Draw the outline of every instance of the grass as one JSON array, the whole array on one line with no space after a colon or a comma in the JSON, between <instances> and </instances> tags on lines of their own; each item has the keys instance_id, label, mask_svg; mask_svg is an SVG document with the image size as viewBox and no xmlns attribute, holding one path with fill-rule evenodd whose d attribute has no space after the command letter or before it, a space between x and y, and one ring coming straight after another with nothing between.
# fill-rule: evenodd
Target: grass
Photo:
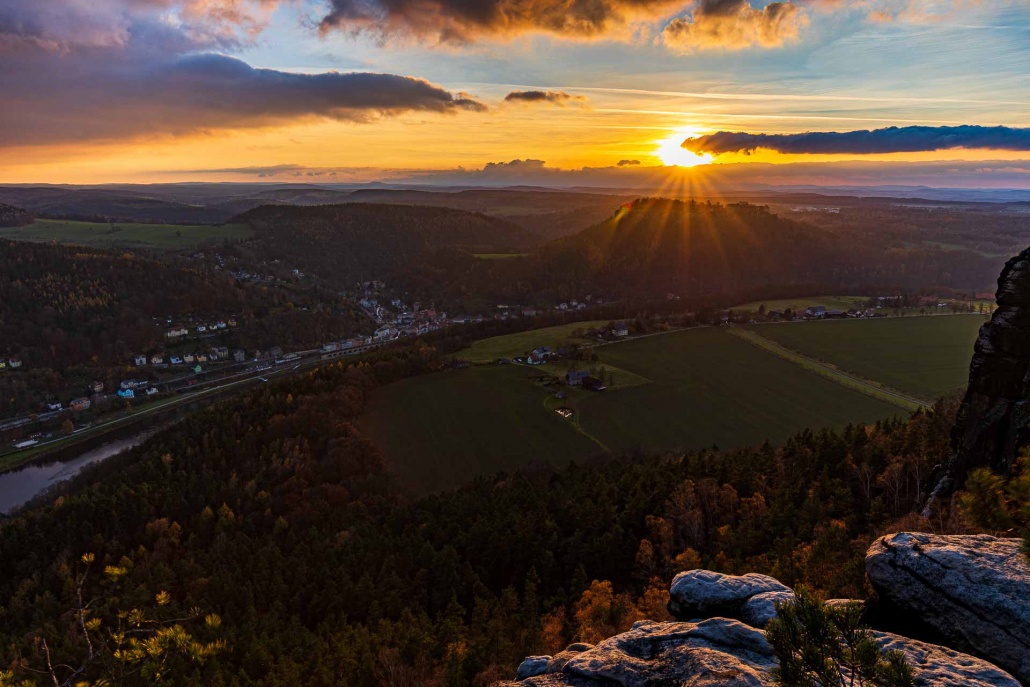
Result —
<instances>
[{"instance_id":1,"label":"grass","mask_svg":"<svg viewBox=\"0 0 1030 687\"><path fill-rule=\"evenodd\" d=\"M799 353L928 401L961 388L967 383L970 358L979 327L983 324L984 318L977 315L914 317L754 325L750 328L763 337Z\"/></svg>"},{"instance_id":2,"label":"grass","mask_svg":"<svg viewBox=\"0 0 1030 687\"><path fill-rule=\"evenodd\" d=\"M549 346L553 349L568 343L584 343L593 340L577 338L573 334L578 330L593 329L606 324L608 321L588 321L573 323L490 338L474 342L470 347L458 352L455 356L473 363L489 363L503 357L521 356L541 346Z\"/></svg>"},{"instance_id":3,"label":"grass","mask_svg":"<svg viewBox=\"0 0 1030 687\"><path fill-rule=\"evenodd\" d=\"M599 348L600 361L651 379L654 383L611 393L605 392L584 400L580 405L582 428L614 450L640 449L650 451L692 449L716 444L723 448L760 443L765 440L781 441L803 428L840 427L852 422L868 422L905 413L894 405L844 387L741 340L722 329L706 328L629 341Z\"/></svg>"},{"instance_id":4,"label":"grass","mask_svg":"<svg viewBox=\"0 0 1030 687\"><path fill-rule=\"evenodd\" d=\"M544 405L552 392L531 379L543 371L522 366L481 366L412 378L398 382L376 392L361 422L363 428L384 452L401 481L417 492L428 493L452 487L476 476L521 467L532 461L559 463L599 453L604 449Z\"/></svg>"},{"instance_id":5,"label":"grass","mask_svg":"<svg viewBox=\"0 0 1030 687\"><path fill-rule=\"evenodd\" d=\"M235 241L249 238L253 232L247 225L178 225L133 223L85 222L66 220L37 219L32 225L22 227L0 228L0 238L37 242L53 242L100 248L151 248L163 250L183 249L226 240Z\"/></svg>"}]
</instances>

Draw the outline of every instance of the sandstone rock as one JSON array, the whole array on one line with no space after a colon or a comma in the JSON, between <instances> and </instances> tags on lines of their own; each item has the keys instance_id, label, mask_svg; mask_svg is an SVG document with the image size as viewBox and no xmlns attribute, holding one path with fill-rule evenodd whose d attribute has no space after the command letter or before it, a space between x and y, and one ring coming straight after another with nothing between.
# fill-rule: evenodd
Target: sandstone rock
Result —
<instances>
[{"instance_id":1,"label":"sandstone rock","mask_svg":"<svg viewBox=\"0 0 1030 687\"><path fill-rule=\"evenodd\" d=\"M718 616L734 618L740 618L743 606L751 597L768 592L792 593L790 589L772 577L753 573L742 576L727 575L706 570L693 570L677 574L670 588L669 612L678 620L691 620Z\"/></svg>"},{"instance_id":2,"label":"sandstone rock","mask_svg":"<svg viewBox=\"0 0 1030 687\"><path fill-rule=\"evenodd\" d=\"M745 602L741 609L741 620L753 627L760 628L765 628L771 620L777 617L776 604L781 603L791 602L795 599L793 591L770 591L752 596Z\"/></svg>"},{"instance_id":3,"label":"sandstone rock","mask_svg":"<svg viewBox=\"0 0 1030 687\"><path fill-rule=\"evenodd\" d=\"M552 657L547 666L545 672L550 673L560 672L571 658L589 649L593 648L593 645L585 643L574 643L561 652Z\"/></svg>"},{"instance_id":4,"label":"sandstone rock","mask_svg":"<svg viewBox=\"0 0 1030 687\"><path fill-rule=\"evenodd\" d=\"M990 663L947 648L883 632L873 632L874 636L883 651L898 650L903 652L913 668L916 687L1019 687L1019 683L1010 675Z\"/></svg>"},{"instance_id":5,"label":"sandstone rock","mask_svg":"<svg viewBox=\"0 0 1030 687\"><path fill-rule=\"evenodd\" d=\"M552 657L550 656L531 656L524 659L517 669L517 679L523 679L543 674L545 672Z\"/></svg>"},{"instance_id":6,"label":"sandstone rock","mask_svg":"<svg viewBox=\"0 0 1030 687\"><path fill-rule=\"evenodd\" d=\"M985 535L963 536L944 536L916 533L901 533L880 538L867 552L866 567L870 580L884 602L897 608L899 613L913 614L943 637L950 646L982 657L1011 673L1025 684L1030 684L1030 566L1020 552L1021 540L997 538Z\"/></svg>"},{"instance_id":7,"label":"sandstone rock","mask_svg":"<svg viewBox=\"0 0 1030 687\"><path fill-rule=\"evenodd\" d=\"M1008 261L998 280L997 300L998 306L990 322L983 326L976 342L970 368L968 388L952 433L953 455L943 471L935 478L928 511L936 499L947 495L961 486L970 470L985 466L1004 474L1012 468L1021 448L1030 443L1030 289L1030 248Z\"/></svg>"}]
</instances>

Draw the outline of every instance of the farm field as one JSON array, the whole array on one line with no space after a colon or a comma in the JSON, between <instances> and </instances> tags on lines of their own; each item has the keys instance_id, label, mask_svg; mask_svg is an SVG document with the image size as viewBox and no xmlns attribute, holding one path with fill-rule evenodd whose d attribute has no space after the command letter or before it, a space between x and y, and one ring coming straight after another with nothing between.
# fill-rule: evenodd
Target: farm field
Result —
<instances>
[{"instance_id":1,"label":"farm field","mask_svg":"<svg viewBox=\"0 0 1030 687\"><path fill-rule=\"evenodd\" d=\"M361 422L362 428L385 453L399 479L416 492L427 493L453 487L479 475L518 468L532 462L564 463L570 460L580 460L602 452L602 448L544 405L549 392L531 378L544 372L556 373L556 369L539 370L521 366L481 366L406 379L376 391Z\"/></svg>"},{"instance_id":2,"label":"farm field","mask_svg":"<svg viewBox=\"0 0 1030 687\"><path fill-rule=\"evenodd\" d=\"M553 410L562 404L551 395L557 388L546 388L532 379L541 375L563 375L568 366L560 363L539 367L486 365L405 380L376 390L362 423L363 429L384 452L402 481L419 491L429 492L458 485L477 475L513 469L531 462L556 463L583 459L607 449L617 451L639 448L655 451L748 445L770 440L781 441L803 428L837 427L907 414L901 408L834 383L719 329L705 327L598 347L599 361L590 365L615 372L615 387L602 393L571 389L568 404L577 412L572 421L562 419Z\"/></svg>"},{"instance_id":3,"label":"farm field","mask_svg":"<svg viewBox=\"0 0 1030 687\"><path fill-rule=\"evenodd\" d=\"M862 320L840 320L796 323L752 325L749 329L790 349L812 358L831 364L841 369L929 401L962 387L967 383L969 364L978 330L985 320L979 315L920 316Z\"/></svg>"},{"instance_id":4,"label":"farm field","mask_svg":"<svg viewBox=\"0 0 1030 687\"><path fill-rule=\"evenodd\" d=\"M705 328L628 341L599 348L600 361L651 379L654 383L610 393L596 394L580 403L580 419L584 429L612 449L677 450L706 447L715 444L723 448L760 443L765 440L781 441L802 428L842 427L850 423L861 423L906 414L899 407L841 386L737 338L721 328Z\"/></svg>"},{"instance_id":5,"label":"farm field","mask_svg":"<svg viewBox=\"0 0 1030 687\"><path fill-rule=\"evenodd\" d=\"M33 224L22 227L0 227L0 238L37 242L52 242L87 246L97 248L151 248L161 250L173 250L193 247L212 242L231 241L246 239L252 235L252 230L247 225L178 225L135 223L86 222L65 220L37 219Z\"/></svg>"},{"instance_id":6,"label":"farm field","mask_svg":"<svg viewBox=\"0 0 1030 687\"><path fill-rule=\"evenodd\" d=\"M493 362L502 357L520 356L538 347L546 345L555 348L561 345L572 342L583 343L590 340L574 338L574 333L578 330L594 329L607 323L606 320L579 322L489 338L474 342L472 346L457 353L456 357L461 358L473 363L486 363Z\"/></svg>"}]
</instances>

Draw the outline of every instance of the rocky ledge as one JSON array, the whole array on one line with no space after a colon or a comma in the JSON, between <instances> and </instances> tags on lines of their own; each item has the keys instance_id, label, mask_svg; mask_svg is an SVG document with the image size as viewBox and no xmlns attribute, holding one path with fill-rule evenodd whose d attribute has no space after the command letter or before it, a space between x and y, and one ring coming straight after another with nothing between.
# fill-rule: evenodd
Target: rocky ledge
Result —
<instances>
[{"instance_id":1,"label":"rocky ledge","mask_svg":"<svg viewBox=\"0 0 1030 687\"><path fill-rule=\"evenodd\" d=\"M899 612L921 615L925 622L948 639L946 646L874 630L874 636L883 650L902 650L913 668L917 687L1019 687L1019 683L1000 664L1022 677L1025 686L1030 684L1023 671L1030 656L1025 640L1030 627L1030 576L1025 559L1011 557L1022 542L984 537L937 537L921 534L904 533L882 538L869 549L866 568L881 596ZM762 629L776 615L775 602L792 600L793 591L775 579L761 575L735 576L695 569L678 575L671 586L669 608L677 622L640 621L630 630L593 645L576 643L555 656L533 656L519 667L516 681L497 683L494 687L658 687L681 686L772 687L776 656ZM926 572L939 563L953 572Z\"/></svg>"}]
</instances>

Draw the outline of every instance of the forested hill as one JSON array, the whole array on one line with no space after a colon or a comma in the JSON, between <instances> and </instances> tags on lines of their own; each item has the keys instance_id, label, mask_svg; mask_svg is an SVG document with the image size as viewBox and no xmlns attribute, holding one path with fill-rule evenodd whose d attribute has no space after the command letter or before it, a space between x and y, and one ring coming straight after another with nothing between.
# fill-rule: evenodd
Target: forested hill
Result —
<instances>
[{"instance_id":1,"label":"forested hill","mask_svg":"<svg viewBox=\"0 0 1030 687\"><path fill-rule=\"evenodd\" d=\"M405 268L432 251L443 249L460 249L468 253L501 253L522 251L536 242L528 231L506 221L452 208L354 203L350 204L306 207L274 205L263 206L239 215L234 221L245 222L255 229L255 239L237 247L240 252L262 260L280 260L319 277L349 286L355 281L377 279L392 279Z\"/></svg>"},{"instance_id":2,"label":"forested hill","mask_svg":"<svg viewBox=\"0 0 1030 687\"><path fill-rule=\"evenodd\" d=\"M0 227L15 227L24 226L32 223L33 219L32 215L23 209L2 203L0 203Z\"/></svg>"},{"instance_id":3,"label":"forested hill","mask_svg":"<svg viewBox=\"0 0 1030 687\"><path fill-rule=\"evenodd\" d=\"M523 655L556 651L572 641L597 641L643 617L662 619L670 575L700 565L723 572L769 572L790 585L805 581L830 597L860 598L864 593L862 560L869 541L919 504L921 480L946 455L953 405L883 425L797 436L781 447L619 460L482 479L455 491L415 501L396 487L378 451L354 426L373 387L401 377L439 369L441 356L422 346L379 354L366 362L331 366L263 388L203 412L159 434L134 451L104 463L34 508L0 523L0 667L41 685L50 681L32 670L45 669L44 638L55 665L93 665L86 678L102 678L100 665L87 663L82 623L73 612L87 553L95 556L81 594L90 601L88 626L97 648L127 608L174 619L217 612L226 648L199 666L185 664L170 653L161 668L165 685L380 687L391 685L483 686L511 674ZM181 621L207 640L210 627Z\"/></svg>"},{"instance_id":4,"label":"forested hill","mask_svg":"<svg viewBox=\"0 0 1030 687\"><path fill-rule=\"evenodd\" d=\"M833 279L840 257L828 235L814 227L778 217L763 207L746 204L726 205L659 199L642 199L626 205L606 221L573 235L546 245L538 256L548 266L563 268L570 278L580 278L595 288L618 284L624 289L648 293L705 294L738 291L758 285L823 283Z\"/></svg>"}]
</instances>

